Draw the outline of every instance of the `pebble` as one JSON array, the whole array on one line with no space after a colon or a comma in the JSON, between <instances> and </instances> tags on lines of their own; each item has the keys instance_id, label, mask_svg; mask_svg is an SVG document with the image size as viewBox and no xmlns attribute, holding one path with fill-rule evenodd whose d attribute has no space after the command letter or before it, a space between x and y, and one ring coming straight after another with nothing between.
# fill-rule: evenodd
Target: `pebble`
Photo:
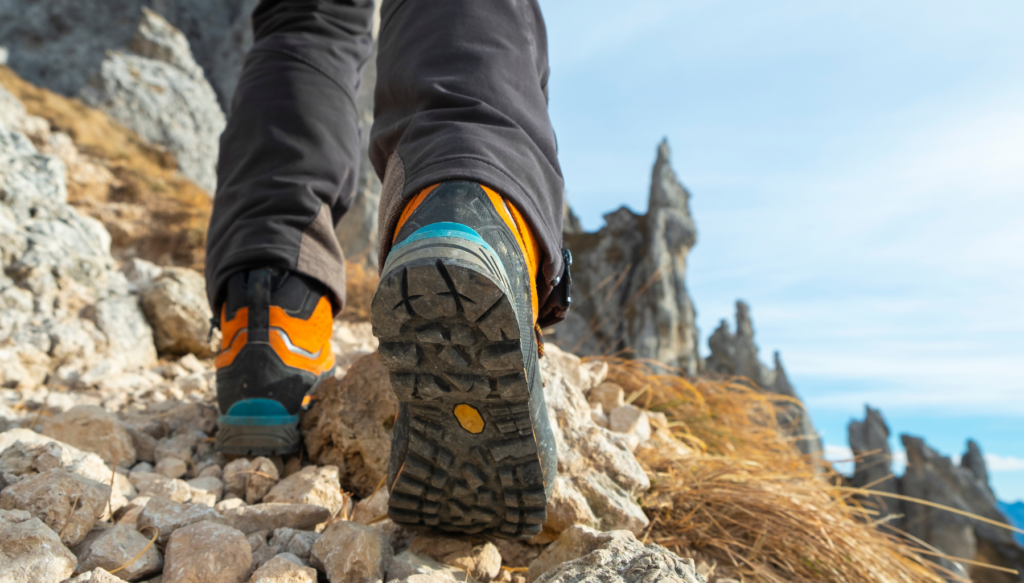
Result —
<instances>
[{"instance_id":1,"label":"pebble","mask_svg":"<svg viewBox=\"0 0 1024 583\"><path fill-rule=\"evenodd\" d=\"M644 410L632 405L623 405L611 411L609 415L609 426L611 430L619 433L635 435L641 443L651 438L651 426L648 418Z\"/></svg>"},{"instance_id":2,"label":"pebble","mask_svg":"<svg viewBox=\"0 0 1024 583\"><path fill-rule=\"evenodd\" d=\"M156 472L139 472L131 471L128 477L129 481L135 486L140 496L160 497L181 503L188 502L191 497L191 490L187 483L179 479L172 479Z\"/></svg>"},{"instance_id":3,"label":"pebble","mask_svg":"<svg viewBox=\"0 0 1024 583\"><path fill-rule=\"evenodd\" d=\"M166 547L166 563L161 583L244 583L248 575L252 560L251 548L243 533L229 526L208 521L202 521L178 529L171 536Z\"/></svg>"},{"instance_id":4,"label":"pebble","mask_svg":"<svg viewBox=\"0 0 1024 583\"><path fill-rule=\"evenodd\" d=\"M311 530L317 525L331 517L329 511L323 507L308 505L296 504L263 503L247 506L242 506L224 511L223 516L228 523L244 533L248 534L262 530L274 530L285 527L300 530Z\"/></svg>"},{"instance_id":5,"label":"pebble","mask_svg":"<svg viewBox=\"0 0 1024 583\"><path fill-rule=\"evenodd\" d=\"M214 507L221 499L223 491L223 483L219 478L211 476L200 477L187 481L191 494L190 500L192 503L203 504L207 506Z\"/></svg>"},{"instance_id":6,"label":"pebble","mask_svg":"<svg viewBox=\"0 0 1024 583\"><path fill-rule=\"evenodd\" d=\"M221 500L214 505L215 509L222 514L229 510L242 507L247 506L244 500L236 497Z\"/></svg>"},{"instance_id":7,"label":"pebble","mask_svg":"<svg viewBox=\"0 0 1024 583\"><path fill-rule=\"evenodd\" d=\"M223 469L222 479L224 483L226 497L235 496L233 497L244 498L246 494L246 487L248 479L250 466L250 461L245 458L238 458L226 464Z\"/></svg>"},{"instance_id":8,"label":"pebble","mask_svg":"<svg viewBox=\"0 0 1024 583\"><path fill-rule=\"evenodd\" d=\"M248 477L245 490L245 499L248 504L255 504L261 501L264 497L279 480L279 472L277 466L269 459L265 457L256 457L250 464L248 471Z\"/></svg>"},{"instance_id":9,"label":"pebble","mask_svg":"<svg viewBox=\"0 0 1024 583\"><path fill-rule=\"evenodd\" d=\"M285 554L273 557L256 570L250 579L248 583L317 583L317 573L315 569L291 561Z\"/></svg>"},{"instance_id":10,"label":"pebble","mask_svg":"<svg viewBox=\"0 0 1024 583\"><path fill-rule=\"evenodd\" d=\"M444 581L464 580L466 577L464 573L450 566L442 564L428 557L419 555L406 550L394 557L390 562L387 569L387 576L389 581L403 579L416 575L436 575L445 577Z\"/></svg>"},{"instance_id":11,"label":"pebble","mask_svg":"<svg viewBox=\"0 0 1024 583\"><path fill-rule=\"evenodd\" d=\"M121 583L126 579L121 579L102 568L96 568L92 570L82 573L75 577L64 582L65 583Z\"/></svg>"},{"instance_id":12,"label":"pebble","mask_svg":"<svg viewBox=\"0 0 1024 583\"><path fill-rule=\"evenodd\" d=\"M307 466L285 478L272 487L263 498L263 502L311 504L327 508L333 516L337 516L344 506L346 499L340 487L340 474L338 466Z\"/></svg>"},{"instance_id":13,"label":"pebble","mask_svg":"<svg viewBox=\"0 0 1024 583\"><path fill-rule=\"evenodd\" d=\"M185 461L179 458L167 456L158 461L155 467L155 472L163 475L169 478L174 479L183 477L188 471L188 466Z\"/></svg>"},{"instance_id":14,"label":"pebble","mask_svg":"<svg viewBox=\"0 0 1024 583\"><path fill-rule=\"evenodd\" d=\"M139 515L136 522L137 528L140 532L147 527L156 527L159 531L158 544L164 545L176 530L195 523L206 521L224 524L228 522L215 510L202 504L179 503L160 497L153 497Z\"/></svg>"},{"instance_id":15,"label":"pebble","mask_svg":"<svg viewBox=\"0 0 1024 583\"><path fill-rule=\"evenodd\" d=\"M159 574L163 567L163 557L155 546L148 546L153 532L147 532L150 536L146 536L135 529L134 525L121 524L103 528L97 528L90 532L82 542L74 548L74 553L78 558L77 571L89 571L100 568L112 571L127 564L122 570L118 571L118 576L126 580L136 580L149 575ZM129 564L127 563L140 554L139 558Z\"/></svg>"},{"instance_id":16,"label":"pebble","mask_svg":"<svg viewBox=\"0 0 1024 583\"><path fill-rule=\"evenodd\" d=\"M456 567L481 583L488 583L498 575L501 569L502 558L496 546L489 542L482 545L473 547L467 551L458 551L447 556L442 560L444 564Z\"/></svg>"},{"instance_id":17,"label":"pebble","mask_svg":"<svg viewBox=\"0 0 1024 583\"><path fill-rule=\"evenodd\" d=\"M138 496L133 499L115 515L117 524L126 524L134 528L138 517L148 503L151 498L147 496Z\"/></svg>"},{"instance_id":18,"label":"pebble","mask_svg":"<svg viewBox=\"0 0 1024 583\"><path fill-rule=\"evenodd\" d=\"M267 561L279 553L279 548L272 545L268 545L267 539L269 531L259 531L247 535L246 538L250 546L252 557L250 572L255 571Z\"/></svg>"},{"instance_id":19,"label":"pebble","mask_svg":"<svg viewBox=\"0 0 1024 583\"><path fill-rule=\"evenodd\" d=\"M604 382L591 390L588 396L588 400L591 404L600 403L604 412L610 412L625 404L624 401L624 390L620 385L610 382Z\"/></svg>"},{"instance_id":20,"label":"pebble","mask_svg":"<svg viewBox=\"0 0 1024 583\"><path fill-rule=\"evenodd\" d=\"M269 545L278 547L283 552L288 552L293 554L303 560L308 560L310 555L313 544L319 539L320 534L312 531L305 531L288 528L279 528L274 530Z\"/></svg>"},{"instance_id":21,"label":"pebble","mask_svg":"<svg viewBox=\"0 0 1024 583\"><path fill-rule=\"evenodd\" d=\"M381 533L372 527L347 521L337 521L327 527L313 546L311 552L311 564L324 572L331 583L366 583L383 580L385 575L385 569L391 558L392 549Z\"/></svg>"}]
</instances>

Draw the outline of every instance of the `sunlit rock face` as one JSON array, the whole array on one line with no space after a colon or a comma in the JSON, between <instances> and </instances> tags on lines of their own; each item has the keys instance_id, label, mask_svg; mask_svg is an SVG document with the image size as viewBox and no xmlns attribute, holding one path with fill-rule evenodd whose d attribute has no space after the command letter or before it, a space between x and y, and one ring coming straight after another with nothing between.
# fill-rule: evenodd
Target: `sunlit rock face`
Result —
<instances>
[{"instance_id":1,"label":"sunlit rock face","mask_svg":"<svg viewBox=\"0 0 1024 583\"><path fill-rule=\"evenodd\" d=\"M647 215L638 215L624 207L605 216L606 226L594 233L579 233L572 222L572 231L564 234L565 245L573 254L573 304L566 321L556 327L551 336L564 349L583 355L625 353L640 358L654 359L693 375L703 369L698 352L698 333L695 323L695 311L685 284L687 254L696 242L696 228L689 209L690 194L680 183L670 165L670 151L667 142L661 142L653 169Z\"/></svg>"}]
</instances>

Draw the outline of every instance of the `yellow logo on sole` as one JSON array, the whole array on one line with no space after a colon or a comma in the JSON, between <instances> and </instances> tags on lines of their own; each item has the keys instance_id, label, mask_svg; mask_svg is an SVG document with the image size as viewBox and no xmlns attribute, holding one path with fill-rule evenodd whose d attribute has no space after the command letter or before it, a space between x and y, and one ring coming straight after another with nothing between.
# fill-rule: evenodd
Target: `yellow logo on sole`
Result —
<instances>
[{"instance_id":1,"label":"yellow logo on sole","mask_svg":"<svg viewBox=\"0 0 1024 583\"><path fill-rule=\"evenodd\" d=\"M478 410L471 406L466 404L460 404L455 407L454 413L463 429L471 433L476 434L481 433L484 429L485 424Z\"/></svg>"}]
</instances>

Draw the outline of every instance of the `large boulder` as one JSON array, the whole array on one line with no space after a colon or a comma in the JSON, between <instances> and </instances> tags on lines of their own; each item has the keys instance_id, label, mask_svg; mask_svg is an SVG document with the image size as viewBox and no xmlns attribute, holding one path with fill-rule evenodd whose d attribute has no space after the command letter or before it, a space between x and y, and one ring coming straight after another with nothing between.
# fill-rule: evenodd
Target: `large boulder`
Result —
<instances>
[{"instance_id":1,"label":"large boulder","mask_svg":"<svg viewBox=\"0 0 1024 583\"><path fill-rule=\"evenodd\" d=\"M182 173L211 194L216 190L216 164L220 135L227 124L213 89L194 60L184 35L155 12L143 8L142 20L126 51L109 51L97 71L79 93L84 102L104 112L152 144L164 147L176 157Z\"/></svg>"},{"instance_id":2,"label":"large boulder","mask_svg":"<svg viewBox=\"0 0 1024 583\"><path fill-rule=\"evenodd\" d=\"M685 271L688 252L696 242L696 230L689 208L690 195L678 180L670 165L668 142L661 142L653 169L647 215L638 215L624 207L605 216L606 226L594 233L564 233L565 246L573 253L572 280L573 306L566 319L551 335L552 341L577 354L611 354L626 350L641 358L653 359L693 374L702 369L694 309L685 284Z\"/></svg>"},{"instance_id":3,"label":"large boulder","mask_svg":"<svg viewBox=\"0 0 1024 583\"><path fill-rule=\"evenodd\" d=\"M3 114L7 125L0 125L0 354L0 385L24 390L34 387L52 376L57 383L76 384L91 370L114 372L151 366L157 361L151 330L123 274L118 271L110 251L111 237L98 221L83 216L67 203L66 166L56 156L39 154L33 144L21 130L32 129L36 123L5 90L0 87L0 103L17 103Z\"/></svg>"}]
</instances>

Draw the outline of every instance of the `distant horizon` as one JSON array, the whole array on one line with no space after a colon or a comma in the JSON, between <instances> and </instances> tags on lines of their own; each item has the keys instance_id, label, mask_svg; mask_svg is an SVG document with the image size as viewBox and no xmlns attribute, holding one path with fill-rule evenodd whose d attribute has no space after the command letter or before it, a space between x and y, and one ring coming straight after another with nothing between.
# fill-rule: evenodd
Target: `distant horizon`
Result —
<instances>
[{"instance_id":1,"label":"distant horizon","mask_svg":"<svg viewBox=\"0 0 1024 583\"><path fill-rule=\"evenodd\" d=\"M976 439L989 460L991 483L1001 501L1024 499L1024 308L1024 129L1024 4L989 0L965 5L949 1L831 5L798 0L779 3L642 0L625 6L605 0L542 0L550 47L550 109L558 140L568 199L587 231L601 227L603 215L623 205L640 214L646 212L650 175L658 142L667 136L677 176L689 191L698 237L688 260L687 284L696 307L702 354L707 354L707 338L722 318L734 326L734 301L749 303L763 362L779 349L785 369L831 452L847 446L846 423L863 418L865 403L881 410L892 432L891 447L900 452L899 433L919 436L943 456L961 455L967 439Z\"/></svg>"}]
</instances>

